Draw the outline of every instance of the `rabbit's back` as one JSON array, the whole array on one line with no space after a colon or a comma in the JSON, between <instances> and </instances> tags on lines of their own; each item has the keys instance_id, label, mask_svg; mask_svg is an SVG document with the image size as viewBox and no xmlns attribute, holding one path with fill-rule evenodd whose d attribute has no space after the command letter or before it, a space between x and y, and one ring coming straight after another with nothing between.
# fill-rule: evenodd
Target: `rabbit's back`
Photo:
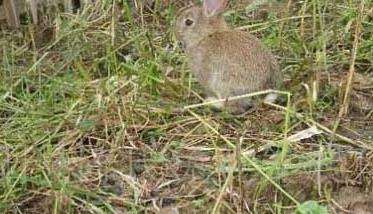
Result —
<instances>
[{"instance_id":1,"label":"rabbit's back","mask_svg":"<svg viewBox=\"0 0 373 214\"><path fill-rule=\"evenodd\" d=\"M271 88L275 88L280 77L279 68L273 55L261 44L257 38L247 33L239 31L223 31L216 32L204 38L194 47L190 47L187 51L191 61L192 69L194 73L202 84L209 90L219 94L217 96L225 97L234 95L238 95Z\"/></svg>"}]
</instances>

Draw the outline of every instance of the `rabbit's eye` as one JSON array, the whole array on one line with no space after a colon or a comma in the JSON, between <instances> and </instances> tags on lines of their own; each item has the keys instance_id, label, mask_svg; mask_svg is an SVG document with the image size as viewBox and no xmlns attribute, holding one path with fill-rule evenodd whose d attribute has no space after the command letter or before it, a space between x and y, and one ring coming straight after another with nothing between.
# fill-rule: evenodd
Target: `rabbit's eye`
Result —
<instances>
[{"instance_id":1,"label":"rabbit's eye","mask_svg":"<svg viewBox=\"0 0 373 214\"><path fill-rule=\"evenodd\" d=\"M185 21L185 25L188 26L189 26L193 25L194 21L190 19L186 19Z\"/></svg>"}]
</instances>

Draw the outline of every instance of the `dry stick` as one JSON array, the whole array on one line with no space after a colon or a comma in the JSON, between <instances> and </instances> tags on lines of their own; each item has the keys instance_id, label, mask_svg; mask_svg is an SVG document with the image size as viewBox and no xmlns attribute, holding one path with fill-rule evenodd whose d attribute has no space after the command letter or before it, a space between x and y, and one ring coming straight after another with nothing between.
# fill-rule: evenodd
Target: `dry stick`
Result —
<instances>
[{"instance_id":1,"label":"dry stick","mask_svg":"<svg viewBox=\"0 0 373 214\"><path fill-rule=\"evenodd\" d=\"M231 97L219 99L214 100L197 104L190 105L183 108L185 110L191 109L204 106L222 102L226 102L240 99L252 97L267 94L271 93L275 93L287 95L291 94L288 92L281 91L269 89L270 90L261 91L253 93L247 94Z\"/></svg>"},{"instance_id":2,"label":"dry stick","mask_svg":"<svg viewBox=\"0 0 373 214\"><path fill-rule=\"evenodd\" d=\"M8 24L9 25L12 27L19 28L20 26L19 14L17 9L16 2L13 0L4 0L3 5L5 12Z\"/></svg>"},{"instance_id":3,"label":"dry stick","mask_svg":"<svg viewBox=\"0 0 373 214\"><path fill-rule=\"evenodd\" d=\"M263 171L256 163L249 158L243 155L242 156L249 164L253 166L256 171L257 171L266 179L280 191L292 201L297 205L300 203L287 192L278 184ZM211 130L222 139L226 142L226 144L232 148L232 149L236 149L236 146L225 137L222 135L213 127L207 122L198 115L189 109L191 108L189 106L188 111L188 112L200 121L207 127Z\"/></svg>"},{"instance_id":4,"label":"dry stick","mask_svg":"<svg viewBox=\"0 0 373 214\"><path fill-rule=\"evenodd\" d=\"M362 0L360 6L359 10L359 14L356 20L353 47L351 56L351 60L349 70L349 75L348 73L346 88L344 96L342 105L339 112L338 117L335 123L333 128L333 132L335 133L340 123L341 118L345 115L346 115L348 110L349 104L349 99L352 86L351 87L355 71L355 65L360 36L361 36L361 22L363 18L364 2L364 0Z\"/></svg>"},{"instance_id":5,"label":"dry stick","mask_svg":"<svg viewBox=\"0 0 373 214\"><path fill-rule=\"evenodd\" d=\"M290 113L294 115L300 120L304 122L309 126L311 127L311 124L318 127L320 129L329 134L330 136L338 138L340 140L355 146L369 150L373 150L373 148L366 145L362 142L360 141L356 141L356 142L349 138L342 135L338 134L334 132L328 128L318 123L312 119L307 118L303 115L297 112L290 110L288 110L284 107L276 104L270 103L265 102L265 104L276 108L285 111L290 111Z\"/></svg>"},{"instance_id":6,"label":"dry stick","mask_svg":"<svg viewBox=\"0 0 373 214\"><path fill-rule=\"evenodd\" d=\"M30 8L33 21L34 25L37 25L38 23L38 12L37 8L38 0L30 0Z\"/></svg>"},{"instance_id":7,"label":"dry stick","mask_svg":"<svg viewBox=\"0 0 373 214\"><path fill-rule=\"evenodd\" d=\"M267 22L254 24L241 26L234 29L238 30L246 30L257 27L264 26L270 24L277 23L289 20L295 20L300 19L311 18L314 16L310 15L305 15L301 16L297 16L287 17L279 19L273 21L269 21Z\"/></svg>"},{"instance_id":8,"label":"dry stick","mask_svg":"<svg viewBox=\"0 0 373 214\"><path fill-rule=\"evenodd\" d=\"M111 27L111 44L114 48L115 43L116 33L115 35L116 29L115 31L116 27L116 18L115 20L116 16L115 12L116 6L116 2L117 1L113 0L112 7L112 12L111 10L112 14Z\"/></svg>"},{"instance_id":9,"label":"dry stick","mask_svg":"<svg viewBox=\"0 0 373 214\"><path fill-rule=\"evenodd\" d=\"M219 208L220 202L221 201L225 191L227 188L230 181L232 180L233 174L237 165L237 161L235 159L233 165L231 168L229 172L225 182L221 190L214 206L213 209L212 213L215 214Z\"/></svg>"},{"instance_id":10,"label":"dry stick","mask_svg":"<svg viewBox=\"0 0 373 214\"><path fill-rule=\"evenodd\" d=\"M307 5L308 1L306 0L302 6L301 11L301 15L302 17L300 21L300 34L301 40L306 41L304 40L305 24L305 19L304 17L306 13L307 7Z\"/></svg>"},{"instance_id":11,"label":"dry stick","mask_svg":"<svg viewBox=\"0 0 373 214\"><path fill-rule=\"evenodd\" d=\"M280 38L284 38L283 36L283 32L285 24L288 24L289 19L285 21L280 23L279 32L278 37ZM292 4L292 0L288 0L286 7L286 10L284 15L285 17L289 17L289 13L291 4ZM283 49L283 40L280 40L280 49Z\"/></svg>"},{"instance_id":12,"label":"dry stick","mask_svg":"<svg viewBox=\"0 0 373 214\"><path fill-rule=\"evenodd\" d=\"M239 191L238 208L238 213L241 214L243 209L244 193L243 187L242 184L242 165L240 155L241 157L242 151L243 136L245 133L245 131L239 139L238 145L236 150L235 152L235 156L237 164L238 172L238 177Z\"/></svg>"}]
</instances>

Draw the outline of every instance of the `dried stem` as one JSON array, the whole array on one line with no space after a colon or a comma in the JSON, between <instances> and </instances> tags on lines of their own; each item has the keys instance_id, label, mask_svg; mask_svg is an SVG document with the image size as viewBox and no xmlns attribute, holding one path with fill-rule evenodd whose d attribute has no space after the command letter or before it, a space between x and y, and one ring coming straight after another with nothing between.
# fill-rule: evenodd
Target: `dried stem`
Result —
<instances>
[{"instance_id":1,"label":"dried stem","mask_svg":"<svg viewBox=\"0 0 373 214\"><path fill-rule=\"evenodd\" d=\"M355 28L354 37L353 47L351 55L351 59L348 76L347 77L346 88L343 99L343 102L339 111L338 117L334 125L333 132L335 133L339 125L340 121L343 116L347 114L349 105L349 100L351 92L352 87L352 83L355 71L355 66L358 48L359 42L361 35L361 23L363 19L364 4L365 0L362 0L360 6L359 10L359 14L356 20Z\"/></svg>"}]
</instances>

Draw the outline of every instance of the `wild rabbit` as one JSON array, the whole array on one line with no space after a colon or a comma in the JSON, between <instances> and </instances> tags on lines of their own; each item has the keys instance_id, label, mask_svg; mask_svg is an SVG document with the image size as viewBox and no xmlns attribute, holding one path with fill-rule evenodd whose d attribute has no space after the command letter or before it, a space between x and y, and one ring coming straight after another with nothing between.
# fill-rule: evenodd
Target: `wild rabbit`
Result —
<instances>
[{"instance_id":1,"label":"wild rabbit","mask_svg":"<svg viewBox=\"0 0 373 214\"><path fill-rule=\"evenodd\" d=\"M199 82L206 90L208 96L207 100L216 99L220 99L270 89L275 89L281 81L282 74L274 56L263 46L257 38L250 34L245 32L230 29L224 19L222 15L227 6L227 0L204 0L202 6L191 5L180 12L176 20L176 37L183 45L191 67L192 72L197 78ZM219 108L225 108L232 113L243 113L252 105L249 99L242 99L216 105ZM277 97L275 94L269 94L265 99L269 102L274 102Z\"/></svg>"}]
</instances>

